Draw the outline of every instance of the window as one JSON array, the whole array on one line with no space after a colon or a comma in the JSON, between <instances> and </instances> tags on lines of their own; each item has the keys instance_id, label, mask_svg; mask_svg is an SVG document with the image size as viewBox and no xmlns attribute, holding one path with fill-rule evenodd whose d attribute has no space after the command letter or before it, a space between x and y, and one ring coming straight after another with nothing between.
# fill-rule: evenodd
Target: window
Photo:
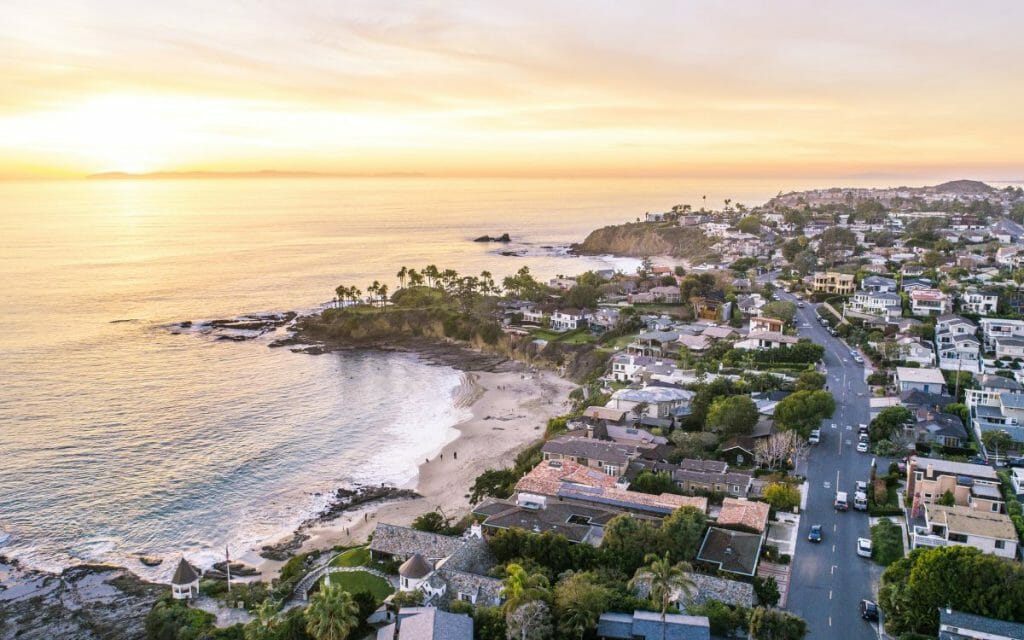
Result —
<instances>
[{"instance_id":1,"label":"window","mask_svg":"<svg viewBox=\"0 0 1024 640\"><path fill-rule=\"evenodd\" d=\"M995 540L994 543L994 548L997 549L1001 549L999 550L1005 549L1005 541L1003 540Z\"/></svg>"},{"instance_id":2,"label":"window","mask_svg":"<svg viewBox=\"0 0 1024 640\"><path fill-rule=\"evenodd\" d=\"M932 494L930 493L926 493L925 492L924 497L926 500L930 500L932 498Z\"/></svg>"},{"instance_id":3,"label":"window","mask_svg":"<svg viewBox=\"0 0 1024 640\"><path fill-rule=\"evenodd\" d=\"M951 542L963 543L967 543L967 536L963 534L955 533L949 533L947 539Z\"/></svg>"},{"instance_id":4,"label":"window","mask_svg":"<svg viewBox=\"0 0 1024 640\"><path fill-rule=\"evenodd\" d=\"M999 512L999 507L1000 507L999 503L990 503L990 508L992 512Z\"/></svg>"}]
</instances>

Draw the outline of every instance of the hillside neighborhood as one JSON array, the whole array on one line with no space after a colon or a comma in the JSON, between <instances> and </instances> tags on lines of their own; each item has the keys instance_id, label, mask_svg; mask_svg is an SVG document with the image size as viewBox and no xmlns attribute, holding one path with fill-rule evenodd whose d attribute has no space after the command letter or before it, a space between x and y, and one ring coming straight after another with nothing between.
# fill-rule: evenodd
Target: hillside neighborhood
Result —
<instances>
[{"instance_id":1,"label":"hillside neighborhood","mask_svg":"<svg viewBox=\"0 0 1024 640\"><path fill-rule=\"evenodd\" d=\"M383 639L640 638L1024 638L1024 515L1024 209L1024 191L965 181L921 189L827 190L781 195L756 209L732 204L715 211L682 206L643 215L625 227L684 228L703 236L710 251L696 259L645 255L637 272L594 271L537 282L527 269L483 287L456 274L429 277L367 302L381 313L401 314L424 300L456 300L463 315L485 308L472 329L452 321L452 335L485 349L494 344L537 366L555 367L578 383L569 413L548 420L542 439L501 468L485 470L469 488L470 513L426 512L408 526L380 521L366 545L293 557L276 590L315 604L322 593L361 593L353 636ZM329 312L341 318L362 301L354 299ZM195 596L190 585L177 586L176 599Z\"/></svg>"}]
</instances>

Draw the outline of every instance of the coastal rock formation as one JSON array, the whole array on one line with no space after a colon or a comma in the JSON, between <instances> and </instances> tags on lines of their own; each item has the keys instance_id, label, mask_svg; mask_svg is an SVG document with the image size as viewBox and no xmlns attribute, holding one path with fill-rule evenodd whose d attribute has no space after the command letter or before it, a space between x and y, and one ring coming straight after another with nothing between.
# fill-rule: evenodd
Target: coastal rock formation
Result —
<instances>
[{"instance_id":1,"label":"coastal rock formation","mask_svg":"<svg viewBox=\"0 0 1024 640\"><path fill-rule=\"evenodd\" d=\"M705 256L711 253L712 242L700 230L665 224L635 223L609 226L592 231L582 243L572 245L572 252L581 255L603 255L608 254L621 256L640 257L664 255L698 262Z\"/></svg>"},{"instance_id":2,"label":"coastal rock formation","mask_svg":"<svg viewBox=\"0 0 1024 640\"><path fill-rule=\"evenodd\" d=\"M474 242L495 242L506 243L511 242L510 235L506 232L499 236L493 236L487 235L481 236L475 239L474 238Z\"/></svg>"},{"instance_id":3,"label":"coastal rock formation","mask_svg":"<svg viewBox=\"0 0 1024 640\"><path fill-rule=\"evenodd\" d=\"M123 568L104 565L80 565L66 569L58 575L24 568L15 561L0 557L0 639L47 640L54 638L73 638L81 640L133 640L145 637L144 619L159 597L168 591L167 587L142 580Z\"/></svg>"}]
</instances>

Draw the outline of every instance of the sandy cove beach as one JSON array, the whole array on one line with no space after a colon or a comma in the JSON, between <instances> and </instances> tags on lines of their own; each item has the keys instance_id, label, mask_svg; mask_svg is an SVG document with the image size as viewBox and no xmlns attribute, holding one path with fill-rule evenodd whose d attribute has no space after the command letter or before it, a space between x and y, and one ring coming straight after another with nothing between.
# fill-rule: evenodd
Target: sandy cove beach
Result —
<instances>
[{"instance_id":1,"label":"sandy cove beach","mask_svg":"<svg viewBox=\"0 0 1024 640\"><path fill-rule=\"evenodd\" d=\"M371 506L345 513L329 523L313 526L303 532L311 537L302 545L301 552L328 548L339 544L348 546L365 542L378 521L407 526L419 515L440 508L444 515L455 520L467 513L470 507L468 499L470 487L477 476L486 469L510 467L517 453L527 445L541 437L548 419L567 412L568 395L575 385L550 371L467 372L455 395L456 404L470 408L472 417L456 425L459 435L432 458L420 464L418 475L406 488L414 489L423 497ZM282 563L265 560L259 564L264 580L274 577Z\"/></svg>"}]
</instances>

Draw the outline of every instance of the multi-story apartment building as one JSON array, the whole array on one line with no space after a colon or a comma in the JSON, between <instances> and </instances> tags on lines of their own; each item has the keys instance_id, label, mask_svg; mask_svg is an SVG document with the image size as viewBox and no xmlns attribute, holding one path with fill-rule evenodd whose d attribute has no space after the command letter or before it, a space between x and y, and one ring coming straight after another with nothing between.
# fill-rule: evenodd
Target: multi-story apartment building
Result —
<instances>
[{"instance_id":1,"label":"multi-story apartment building","mask_svg":"<svg viewBox=\"0 0 1024 640\"><path fill-rule=\"evenodd\" d=\"M818 293L826 293L836 295L853 295L855 291L855 279L853 275L836 272L816 272L813 278L813 290Z\"/></svg>"}]
</instances>

